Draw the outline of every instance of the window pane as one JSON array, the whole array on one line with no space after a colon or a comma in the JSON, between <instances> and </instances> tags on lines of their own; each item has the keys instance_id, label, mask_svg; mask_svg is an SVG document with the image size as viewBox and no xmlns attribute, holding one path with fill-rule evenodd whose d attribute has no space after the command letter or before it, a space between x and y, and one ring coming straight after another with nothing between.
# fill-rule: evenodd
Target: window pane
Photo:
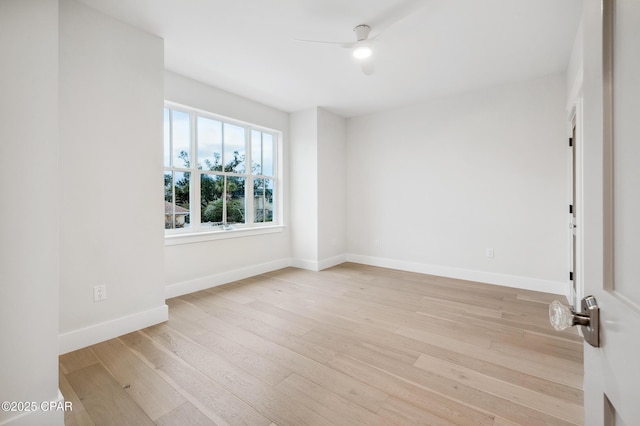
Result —
<instances>
[{"instance_id":1,"label":"window pane","mask_svg":"<svg viewBox=\"0 0 640 426\"><path fill-rule=\"evenodd\" d=\"M262 144L263 148L263 174L269 176L274 176L274 146L273 135L265 133L263 133L263 140Z\"/></svg>"},{"instance_id":2,"label":"window pane","mask_svg":"<svg viewBox=\"0 0 640 426\"><path fill-rule=\"evenodd\" d=\"M245 178L231 176L226 177L227 182L226 189L226 197L227 201L226 206L226 221L228 224L241 223L245 223Z\"/></svg>"},{"instance_id":3,"label":"window pane","mask_svg":"<svg viewBox=\"0 0 640 426\"><path fill-rule=\"evenodd\" d=\"M265 186L264 179L260 178L256 178L254 181L254 222L259 223L264 222L264 184Z\"/></svg>"},{"instance_id":4,"label":"window pane","mask_svg":"<svg viewBox=\"0 0 640 426\"><path fill-rule=\"evenodd\" d=\"M174 172L174 178L175 182L174 186L175 196L175 202L174 206L175 216L175 228L186 228L190 226L190 212L189 208L190 192L190 172Z\"/></svg>"},{"instance_id":5,"label":"window pane","mask_svg":"<svg viewBox=\"0 0 640 426\"><path fill-rule=\"evenodd\" d=\"M173 173L170 171L165 171L164 176L164 189L165 229L173 229L175 226L174 214L173 209L174 208L173 201Z\"/></svg>"},{"instance_id":6,"label":"window pane","mask_svg":"<svg viewBox=\"0 0 640 426\"><path fill-rule=\"evenodd\" d=\"M264 212L265 218L264 222L273 222L273 211L274 205L273 207L274 187L274 179L265 179L265 214Z\"/></svg>"},{"instance_id":7,"label":"window pane","mask_svg":"<svg viewBox=\"0 0 640 426\"><path fill-rule=\"evenodd\" d=\"M164 108L164 165L167 167L171 166L171 151L170 130L170 113L168 108Z\"/></svg>"},{"instance_id":8,"label":"window pane","mask_svg":"<svg viewBox=\"0 0 640 426\"><path fill-rule=\"evenodd\" d=\"M198 168L206 170L217 171L222 171L222 123L218 121L199 116L197 119L197 129L198 161Z\"/></svg>"},{"instance_id":9,"label":"window pane","mask_svg":"<svg viewBox=\"0 0 640 426\"><path fill-rule=\"evenodd\" d=\"M251 168L253 174L261 174L262 172L261 167L262 169L262 133L253 129L251 132Z\"/></svg>"},{"instance_id":10,"label":"window pane","mask_svg":"<svg viewBox=\"0 0 640 426\"><path fill-rule=\"evenodd\" d=\"M201 223L205 223L213 225L222 224L223 222L223 203L224 177L219 175L209 174L203 174L201 177Z\"/></svg>"},{"instance_id":11,"label":"window pane","mask_svg":"<svg viewBox=\"0 0 640 426\"><path fill-rule=\"evenodd\" d=\"M225 123L224 124L224 171L230 172L243 173L245 172L245 158L246 154L245 141L245 129L241 127Z\"/></svg>"},{"instance_id":12,"label":"window pane","mask_svg":"<svg viewBox=\"0 0 640 426\"><path fill-rule=\"evenodd\" d=\"M172 115L173 119L172 124L172 133L173 151L172 155L173 167L189 168L190 164L189 154L190 150L190 127L189 114L182 112L173 110Z\"/></svg>"},{"instance_id":13,"label":"window pane","mask_svg":"<svg viewBox=\"0 0 640 426\"><path fill-rule=\"evenodd\" d=\"M269 222L273 222L273 189L274 183L273 179L256 179L254 182L254 222L258 223Z\"/></svg>"}]
</instances>

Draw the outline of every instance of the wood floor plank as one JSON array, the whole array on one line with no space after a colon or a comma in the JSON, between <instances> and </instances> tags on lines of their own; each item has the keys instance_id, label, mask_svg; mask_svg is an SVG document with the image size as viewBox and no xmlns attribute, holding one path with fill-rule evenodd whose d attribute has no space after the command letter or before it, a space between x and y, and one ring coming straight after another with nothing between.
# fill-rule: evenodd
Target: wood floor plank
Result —
<instances>
[{"instance_id":1,"label":"wood floor plank","mask_svg":"<svg viewBox=\"0 0 640 426\"><path fill-rule=\"evenodd\" d=\"M169 321L60 357L60 388L66 399L74 403L74 411L64 414L68 425L121 424L267 425L271 426L304 425L491 425L495 426L534 425L579 425L583 423L583 340L573 329L558 333L548 324L548 304L560 296L519 289L349 263L345 263L319 272L286 268L167 300Z\"/></svg>"},{"instance_id":2,"label":"wood floor plank","mask_svg":"<svg viewBox=\"0 0 640 426\"><path fill-rule=\"evenodd\" d=\"M521 327L515 326L512 324L494 320L497 318L491 316L486 320L484 316L466 313L454 313L435 309L428 312L420 311L413 315L413 320L410 322L414 325L421 325L425 322L433 322L442 319L449 321L453 321L458 326L486 337L493 341L507 341L522 340L524 337L524 332Z\"/></svg>"},{"instance_id":3,"label":"wood floor plank","mask_svg":"<svg viewBox=\"0 0 640 426\"><path fill-rule=\"evenodd\" d=\"M520 424L504 419L500 417L496 417L494 421L493 426L521 426Z\"/></svg>"},{"instance_id":4,"label":"wood floor plank","mask_svg":"<svg viewBox=\"0 0 640 426\"><path fill-rule=\"evenodd\" d=\"M68 353L64 354L59 357L59 364L63 373L67 374L94 364L99 363L92 351L88 348L84 348Z\"/></svg>"},{"instance_id":5,"label":"wood floor plank","mask_svg":"<svg viewBox=\"0 0 640 426\"><path fill-rule=\"evenodd\" d=\"M546 366L559 368L578 375L583 373L583 366L581 362L577 361L569 360L563 357L558 357L550 353L543 353L537 348L523 345L518 342L492 342L490 348L493 351L508 355L510 357L528 361Z\"/></svg>"},{"instance_id":6,"label":"wood floor plank","mask_svg":"<svg viewBox=\"0 0 640 426\"><path fill-rule=\"evenodd\" d=\"M443 360L422 354L414 365L419 368L444 377L509 400L538 411L546 413L574 424L583 424L582 404L575 404L500 380L485 374L479 373L471 369Z\"/></svg>"},{"instance_id":7,"label":"wood floor plank","mask_svg":"<svg viewBox=\"0 0 640 426\"><path fill-rule=\"evenodd\" d=\"M422 307L419 299L417 299L412 295L395 290L387 289L382 290L378 288L373 287L371 288L364 288L353 291L353 290L345 292L343 296L350 299L354 298L360 301L368 301L379 305L391 307L403 311L414 312Z\"/></svg>"},{"instance_id":8,"label":"wood floor plank","mask_svg":"<svg viewBox=\"0 0 640 426\"><path fill-rule=\"evenodd\" d=\"M473 353L460 352L442 348L434 344L426 344L423 348L423 353L430 356L438 359L445 360L456 365L461 366L508 383L518 386L578 405L583 406L583 393L581 389L557 383L499 364L491 362L475 357Z\"/></svg>"},{"instance_id":9,"label":"wood floor plank","mask_svg":"<svg viewBox=\"0 0 640 426\"><path fill-rule=\"evenodd\" d=\"M240 291L235 290L237 289L231 288L227 288L222 291L216 293L223 298L238 303L244 304L253 302L255 299L251 297L245 295Z\"/></svg>"},{"instance_id":10,"label":"wood floor plank","mask_svg":"<svg viewBox=\"0 0 640 426\"><path fill-rule=\"evenodd\" d=\"M460 314L464 315L475 314L481 317L488 317L501 318L502 314L501 310L498 308L491 308L480 306L472 306L462 302L454 301L448 301L427 296L421 296L421 307L415 312L419 314L427 314L431 312L447 312Z\"/></svg>"},{"instance_id":11,"label":"wood floor plank","mask_svg":"<svg viewBox=\"0 0 640 426\"><path fill-rule=\"evenodd\" d=\"M119 385L103 366L99 364L95 364L69 373L66 377L86 409L95 425L119 426L129 424L142 425L153 425L154 423L125 391Z\"/></svg>"},{"instance_id":12,"label":"wood floor plank","mask_svg":"<svg viewBox=\"0 0 640 426\"><path fill-rule=\"evenodd\" d=\"M353 403L334 392L319 385L295 373L276 386L276 388L292 400L296 401L321 415L334 425L342 425L346 426L359 425L384 426L386 423L384 419L369 411Z\"/></svg>"},{"instance_id":13,"label":"wood floor plank","mask_svg":"<svg viewBox=\"0 0 640 426\"><path fill-rule=\"evenodd\" d=\"M193 405L188 401L167 413L154 421L157 426L173 426L177 425L184 426L215 426L216 424Z\"/></svg>"},{"instance_id":14,"label":"wood floor plank","mask_svg":"<svg viewBox=\"0 0 640 426\"><path fill-rule=\"evenodd\" d=\"M238 398L219 384L209 378L187 363L172 352L164 349L143 332L136 332L124 336L120 338L128 347L137 353L167 381L180 391L184 397L217 424L240 425L269 425L271 421L244 401Z\"/></svg>"},{"instance_id":15,"label":"wood floor plank","mask_svg":"<svg viewBox=\"0 0 640 426\"><path fill-rule=\"evenodd\" d=\"M277 306L261 301L253 301L250 306L254 309L274 314L288 321L303 324L312 331L323 330L343 331L352 330L358 328L360 324L345 321L345 323L339 325L329 324L325 322L320 318L315 317L305 310L303 309L286 309L281 306ZM306 332L303 336L307 334Z\"/></svg>"},{"instance_id":16,"label":"wood floor plank","mask_svg":"<svg viewBox=\"0 0 640 426\"><path fill-rule=\"evenodd\" d=\"M202 350L201 346L167 327L158 326L145 330L148 334L193 367L237 396L242 396L245 401L258 411L270 419L282 424L303 425L330 425L330 423L312 411L283 394L275 388L261 381L255 377L241 370L235 368L224 359L210 352Z\"/></svg>"},{"instance_id":17,"label":"wood floor plank","mask_svg":"<svg viewBox=\"0 0 640 426\"><path fill-rule=\"evenodd\" d=\"M455 426L457 424L439 417L433 414L420 409L400 399L391 396L385 403L378 413L386 422L400 426L407 425L442 426Z\"/></svg>"},{"instance_id":18,"label":"wood floor plank","mask_svg":"<svg viewBox=\"0 0 640 426\"><path fill-rule=\"evenodd\" d=\"M66 402L70 402L73 410L65 410L64 415L64 422L66 426L94 426L95 424L91 418L85 407L66 377L61 368L59 370L59 388Z\"/></svg>"},{"instance_id":19,"label":"wood floor plank","mask_svg":"<svg viewBox=\"0 0 640 426\"><path fill-rule=\"evenodd\" d=\"M210 332L204 323L211 317L201 310L195 309L190 309L191 305L179 298L168 299L166 303L169 307L169 318L167 322L168 324L186 332L192 335L204 334Z\"/></svg>"},{"instance_id":20,"label":"wood floor plank","mask_svg":"<svg viewBox=\"0 0 640 426\"><path fill-rule=\"evenodd\" d=\"M524 424L543 425L552 422L562 425L569 425L573 423L525 406L521 404L516 400L484 392L459 380L449 378L442 372L434 372L421 369L414 366L405 365L397 362L393 359L360 346L349 348L347 355L362 360L370 365L406 379L419 385L424 386L459 402L468 401L475 406L482 407L506 419Z\"/></svg>"},{"instance_id":21,"label":"wood floor plank","mask_svg":"<svg viewBox=\"0 0 640 426\"><path fill-rule=\"evenodd\" d=\"M130 351L126 347L119 339L113 339L90 347L95 355L119 384L145 412L153 421L186 402L185 398Z\"/></svg>"},{"instance_id":22,"label":"wood floor plank","mask_svg":"<svg viewBox=\"0 0 640 426\"><path fill-rule=\"evenodd\" d=\"M491 414L478 407L473 407L450 398L438 392L431 390L429 386L422 386L410 380L371 365L363 361L346 355L339 354L328 363L333 368L371 384L387 393L428 413L432 416L444 419L456 425L492 425L494 418Z\"/></svg>"},{"instance_id":23,"label":"wood floor plank","mask_svg":"<svg viewBox=\"0 0 640 426\"><path fill-rule=\"evenodd\" d=\"M543 365L534 361L530 362L508 354L472 345L459 340L421 330L410 328L400 328L395 332L401 335L414 338L424 342L433 344L452 351L457 352L473 354L476 358L488 362L496 363L517 371L519 371L556 383L580 389L582 385L582 375L571 371L567 371L559 366Z\"/></svg>"},{"instance_id":24,"label":"wood floor plank","mask_svg":"<svg viewBox=\"0 0 640 426\"><path fill-rule=\"evenodd\" d=\"M298 326L292 327L290 323L281 321L280 328L271 325L255 318L244 316L241 312L235 311L233 306L229 306L223 307L219 305L209 303L208 299L190 299L191 303L207 312L212 316L223 320L233 325L248 331L317 361L323 363L333 356L333 352L303 340L297 337L309 331L309 329Z\"/></svg>"},{"instance_id":25,"label":"wood floor plank","mask_svg":"<svg viewBox=\"0 0 640 426\"><path fill-rule=\"evenodd\" d=\"M408 337L413 337L409 334L404 334L400 331L409 329L418 330L424 333L429 333L441 336L445 338L458 340L468 345L472 345L478 348L487 349L491 347L492 341L490 337L465 328L463 325L454 321L435 321L431 324L428 320L424 320L417 324L412 324L409 326L400 326L394 331L398 334Z\"/></svg>"},{"instance_id":26,"label":"wood floor plank","mask_svg":"<svg viewBox=\"0 0 640 426\"><path fill-rule=\"evenodd\" d=\"M387 395L367 384L326 367L325 365L261 337L227 323L218 321L210 324L216 338L223 337L233 341L282 365L314 382L319 384L329 389L334 389L338 394L355 403L374 412L378 409L382 402L386 399ZM208 336L200 336L199 340L206 340Z\"/></svg>"},{"instance_id":27,"label":"wood floor plank","mask_svg":"<svg viewBox=\"0 0 640 426\"><path fill-rule=\"evenodd\" d=\"M228 300L223 297L209 297L205 292L192 294L194 296L200 298L210 309L214 309L218 312L225 312L229 315L229 319L235 318L241 323L249 319L269 325L276 328L280 328L287 331L287 333L295 335L300 335L309 331L309 329L298 324L288 322L276 316L261 312L246 306L242 303L237 302L232 300Z\"/></svg>"},{"instance_id":28,"label":"wood floor plank","mask_svg":"<svg viewBox=\"0 0 640 426\"><path fill-rule=\"evenodd\" d=\"M260 355L230 340L211 332L209 327L206 337L200 339L201 333L193 333L191 329L183 327L179 324L168 322L166 325L196 341L214 353L224 358L229 362L246 371L265 382L274 386L292 374L291 370ZM182 301L179 305L181 310L187 314L198 311L197 307ZM207 322L205 321L200 323L205 327ZM209 316L206 321L213 319Z\"/></svg>"},{"instance_id":29,"label":"wood floor plank","mask_svg":"<svg viewBox=\"0 0 640 426\"><path fill-rule=\"evenodd\" d=\"M582 364L583 362L583 351L582 353L583 342L570 341L563 339L549 338L549 336L529 331L524 331L522 345L536 350L540 352L550 354L556 357L564 358L568 360Z\"/></svg>"}]
</instances>

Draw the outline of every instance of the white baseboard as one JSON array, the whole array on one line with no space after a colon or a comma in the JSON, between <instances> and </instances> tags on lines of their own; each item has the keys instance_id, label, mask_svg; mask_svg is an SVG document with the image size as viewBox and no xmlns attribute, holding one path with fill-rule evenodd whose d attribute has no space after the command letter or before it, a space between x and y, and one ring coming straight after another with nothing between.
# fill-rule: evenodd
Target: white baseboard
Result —
<instances>
[{"instance_id":1,"label":"white baseboard","mask_svg":"<svg viewBox=\"0 0 640 426\"><path fill-rule=\"evenodd\" d=\"M164 304L158 307L97 324L68 332L59 335L59 353L62 354L82 348L107 340L163 322L168 320L168 306Z\"/></svg>"},{"instance_id":2,"label":"white baseboard","mask_svg":"<svg viewBox=\"0 0 640 426\"><path fill-rule=\"evenodd\" d=\"M292 258L291 261L290 266L313 271L319 271L343 263L347 261L347 255L345 254L336 256L317 261L296 258Z\"/></svg>"},{"instance_id":3,"label":"white baseboard","mask_svg":"<svg viewBox=\"0 0 640 426\"><path fill-rule=\"evenodd\" d=\"M446 277L479 282L522 289L544 292L566 296L569 294L569 284L564 282L545 280L527 277L451 267L435 265L376 257L353 254L346 254L347 261L357 263L405 271Z\"/></svg>"},{"instance_id":4,"label":"white baseboard","mask_svg":"<svg viewBox=\"0 0 640 426\"><path fill-rule=\"evenodd\" d=\"M3 420L0 417L0 426L34 426L39 425L64 426L64 398L60 390L58 388L57 395L57 399L53 399L50 401L37 401L37 410L33 411L26 411L21 413L14 417Z\"/></svg>"},{"instance_id":5,"label":"white baseboard","mask_svg":"<svg viewBox=\"0 0 640 426\"><path fill-rule=\"evenodd\" d=\"M167 299L198 291L247 278L287 267L292 266L290 258L286 258L270 262L254 265L199 278L168 285L165 288L165 296Z\"/></svg>"},{"instance_id":6,"label":"white baseboard","mask_svg":"<svg viewBox=\"0 0 640 426\"><path fill-rule=\"evenodd\" d=\"M329 268L338 265L347 261L347 255L345 254L341 254L343 255L336 256L322 260L318 262L319 270L321 270Z\"/></svg>"},{"instance_id":7,"label":"white baseboard","mask_svg":"<svg viewBox=\"0 0 640 426\"><path fill-rule=\"evenodd\" d=\"M302 269L313 271L318 271L320 270L319 263L318 261L296 258L292 258L290 264L290 266Z\"/></svg>"}]
</instances>

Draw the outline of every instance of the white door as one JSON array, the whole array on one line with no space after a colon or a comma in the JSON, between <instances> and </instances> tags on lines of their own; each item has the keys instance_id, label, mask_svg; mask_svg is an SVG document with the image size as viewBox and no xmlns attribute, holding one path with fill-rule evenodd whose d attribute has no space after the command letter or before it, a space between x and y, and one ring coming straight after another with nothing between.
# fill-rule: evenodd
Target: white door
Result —
<instances>
[{"instance_id":1,"label":"white door","mask_svg":"<svg viewBox=\"0 0 640 426\"><path fill-rule=\"evenodd\" d=\"M584 281L585 293L594 295L600 308L600 348L585 345L585 425L640 425L640 0L585 0L584 31L584 83L583 88L584 112L583 137L584 263Z\"/></svg>"}]
</instances>

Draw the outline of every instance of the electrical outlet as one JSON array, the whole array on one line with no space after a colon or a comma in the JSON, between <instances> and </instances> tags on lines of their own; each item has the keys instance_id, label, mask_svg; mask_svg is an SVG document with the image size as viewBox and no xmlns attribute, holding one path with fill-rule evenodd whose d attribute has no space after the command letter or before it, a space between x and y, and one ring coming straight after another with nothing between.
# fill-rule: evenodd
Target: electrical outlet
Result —
<instances>
[{"instance_id":1,"label":"electrical outlet","mask_svg":"<svg viewBox=\"0 0 640 426\"><path fill-rule=\"evenodd\" d=\"M489 258L494 258L494 249L492 248L486 248L486 257Z\"/></svg>"},{"instance_id":2,"label":"electrical outlet","mask_svg":"<svg viewBox=\"0 0 640 426\"><path fill-rule=\"evenodd\" d=\"M374 247L376 248L380 248L380 241L378 240L374 240Z\"/></svg>"},{"instance_id":3,"label":"electrical outlet","mask_svg":"<svg viewBox=\"0 0 640 426\"><path fill-rule=\"evenodd\" d=\"M98 302L103 301L107 299L106 286L107 285L96 285L98 286L94 286L94 302Z\"/></svg>"}]
</instances>

